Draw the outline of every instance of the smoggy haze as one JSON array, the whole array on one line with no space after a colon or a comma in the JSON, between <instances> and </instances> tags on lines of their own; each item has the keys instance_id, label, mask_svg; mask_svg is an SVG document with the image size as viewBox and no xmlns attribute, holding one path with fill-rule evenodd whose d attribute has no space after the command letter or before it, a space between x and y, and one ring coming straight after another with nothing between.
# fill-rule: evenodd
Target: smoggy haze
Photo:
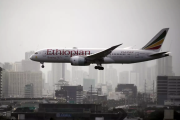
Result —
<instances>
[{"instance_id":1,"label":"smoggy haze","mask_svg":"<svg viewBox=\"0 0 180 120\"><path fill-rule=\"evenodd\" d=\"M180 76L180 67L179 63L180 59L179 51L180 41L180 1L176 0L153 0L149 1L139 0L134 1L114 0L64 0L18 0L14 1L0 0L0 62L13 62L22 60L26 51L36 50L44 48L57 47L87 47L104 48L109 47L123 42L121 48L136 45L135 48L141 48L160 30L167 27L170 28L162 49L164 51L171 51L173 56L173 67L176 74ZM126 69L131 65L115 65L119 70ZM50 70L50 66L45 68ZM171 43L171 49L169 48Z\"/></svg>"}]
</instances>

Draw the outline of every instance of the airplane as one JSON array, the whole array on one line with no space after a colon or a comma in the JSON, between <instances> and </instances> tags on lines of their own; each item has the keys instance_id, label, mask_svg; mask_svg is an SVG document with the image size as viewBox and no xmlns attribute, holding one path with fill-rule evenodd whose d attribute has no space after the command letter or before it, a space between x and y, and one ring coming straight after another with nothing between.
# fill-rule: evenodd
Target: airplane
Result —
<instances>
[{"instance_id":1,"label":"airplane","mask_svg":"<svg viewBox=\"0 0 180 120\"><path fill-rule=\"evenodd\" d=\"M160 52L160 50L167 34L169 28L164 28L157 33L145 46L140 49L135 49L127 48L115 49L118 47L123 44L119 44L111 47L107 49L93 48L54 48L56 49L50 48L44 49L36 51L35 53L30 56L30 59L34 61L39 62L42 64L42 68L44 68L44 64L45 62L56 63L71 63L72 66L87 66L91 64L97 64L97 66L95 66L95 69L102 70L104 70L104 67L102 67L102 64L126 64L142 62L157 59L171 55L170 54L170 52Z\"/></svg>"}]
</instances>

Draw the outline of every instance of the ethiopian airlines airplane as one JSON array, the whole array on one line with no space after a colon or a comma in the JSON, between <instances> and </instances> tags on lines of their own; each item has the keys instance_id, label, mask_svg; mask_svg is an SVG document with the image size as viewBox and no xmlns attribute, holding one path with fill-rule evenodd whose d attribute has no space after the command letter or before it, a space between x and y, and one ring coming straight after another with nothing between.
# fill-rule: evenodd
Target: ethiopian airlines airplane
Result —
<instances>
[{"instance_id":1,"label":"ethiopian airlines airplane","mask_svg":"<svg viewBox=\"0 0 180 120\"><path fill-rule=\"evenodd\" d=\"M76 66L87 66L91 64L96 64L98 65L94 68L100 70L104 70L104 69L101 64L113 64L111 63L118 64L127 64L140 62L152 60L164 57L169 56L170 52L159 52L163 43L169 28L164 28L143 47L140 49L133 49L129 48L117 49L116 48L123 44L116 45L111 47L107 49L103 49L87 48L64 48L50 49L52 48L44 49L40 50L31 55L30 59L34 61L40 62L42 64L42 68L44 68L44 62L61 63L71 63L71 65Z\"/></svg>"}]
</instances>

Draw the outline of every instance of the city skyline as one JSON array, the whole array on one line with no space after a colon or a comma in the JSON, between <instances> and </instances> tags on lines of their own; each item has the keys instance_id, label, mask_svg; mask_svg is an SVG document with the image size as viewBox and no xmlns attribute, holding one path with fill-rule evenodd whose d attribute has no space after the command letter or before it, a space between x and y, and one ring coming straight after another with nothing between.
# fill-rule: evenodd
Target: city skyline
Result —
<instances>
[{"instance_id":1,"label":"city skyline","mask_svg":"<svg viewBox=\"0 0 180 120\"><path fill-rule=\"evenodd\" d=\"M31 119L36 120L43 119L53 120L58 119L67 120L91 120L98 119L106 120L110 119L127 120L144 119L142 120L179 119L180 113L180 57L179 53L180 37L180 0L87 0L0 0L0 100L0 119Z\"/></svg>"}]
</instances>

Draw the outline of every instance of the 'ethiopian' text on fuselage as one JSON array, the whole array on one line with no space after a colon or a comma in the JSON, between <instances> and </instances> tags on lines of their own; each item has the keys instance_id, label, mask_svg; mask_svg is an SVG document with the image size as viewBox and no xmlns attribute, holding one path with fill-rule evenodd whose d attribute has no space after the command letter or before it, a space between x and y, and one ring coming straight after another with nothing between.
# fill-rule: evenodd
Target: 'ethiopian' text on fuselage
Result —
<instances>
[{"instance_id":1,"label":"'ethiopian' text on fuselage","mask_svg":"<svg viewBox=\"0 0 180 120\"><path fill-rule=\"evenodd\" d=\"M59 49L61 50L57 49L47 49L47 55L70 55L71 57L75 55L90 55L90 51L86 50L88 51L80 50L69 50Z\"/></svg>"}]
</instances>

